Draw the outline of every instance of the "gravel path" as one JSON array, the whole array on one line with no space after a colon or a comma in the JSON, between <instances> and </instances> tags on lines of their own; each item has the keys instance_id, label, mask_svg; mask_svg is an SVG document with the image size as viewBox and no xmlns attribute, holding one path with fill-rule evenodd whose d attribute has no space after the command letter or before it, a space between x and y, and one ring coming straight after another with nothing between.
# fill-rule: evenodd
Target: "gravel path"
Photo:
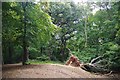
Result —
<instances>
[{"instance_id":1,"label":"gravel path","mask_svg":"<svg viewBox=\"0 0 120 80\"><path fill-rule=\"evenodd\" d=\"M97 75L93 73L88 72L83 70L79 67L73 67L64 65L56 64L41 64L35 65L37 64L33 65L34 64L30 65L27 65L23 66L20 64L10 64L6 65L3 65L3 72L2 77L5 78L110 78L114 76L114 77L118 78L118 76L110 75L111 76L102 75L98 74L100 75Z\"/></svg>"}]
</instances>

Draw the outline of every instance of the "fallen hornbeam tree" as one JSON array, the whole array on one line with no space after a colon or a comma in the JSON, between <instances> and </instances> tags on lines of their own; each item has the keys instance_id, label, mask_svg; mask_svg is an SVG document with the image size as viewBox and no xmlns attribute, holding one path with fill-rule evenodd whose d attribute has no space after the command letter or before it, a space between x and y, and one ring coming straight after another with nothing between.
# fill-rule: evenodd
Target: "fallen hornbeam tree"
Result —
<instances>
[{"instance_id":1,"label":"fallen hornbeam tree","mask_svg":"<svg viewBox=\"0 0 120 80\"><path fill-rule=\"evenodd\" d=\"M98 73L108 73L111 72L107 69L102 68L98 66L96 66L92 65L88 63L86 64L82 64L80 67L84 70L91 72Z\"/></svg>"},{"instance_id":2,"label":"fallen hornbeam tree","mask_svg":"<svg viewBox=\"0 0 120 80\"><path fill-rule=\"evenodd\" d=\"M91 63L81 63L77 57L73 55L71 55L69 59L66 63L66 65L70 65L76 67L80 67L84 70L91 72L98 73L108 73L111 71L107 69L105 69L104 65L99 64L104 61L103 58L103 56L99 56L95 58L94 58L89 62Z\"/></svg>"},{"instance_id":3,"label":"fallen hornbeam tree","mask_svg":"<svg viewBox=\"0 0 120 80\"><path fill-rule=\"evenodd\" d=\"M107 69L104 67L106 66L99 63L104 62L104 61L103 57L105 56L99 56L95 58L93 58L90 62L90 63L83 64L82 63L80 67L85 70L90 72L101 73L109 73L111 71Z\"/></svg>"}]
</instances>

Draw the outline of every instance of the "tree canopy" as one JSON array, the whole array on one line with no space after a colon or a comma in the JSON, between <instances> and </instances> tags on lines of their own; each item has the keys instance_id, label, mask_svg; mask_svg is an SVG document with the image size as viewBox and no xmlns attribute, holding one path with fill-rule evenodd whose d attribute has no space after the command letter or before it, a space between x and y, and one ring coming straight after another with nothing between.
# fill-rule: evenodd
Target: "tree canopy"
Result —
<instances>
[{"instance_id":1,"label":"tree canopy","mask_svg":"<svg viewBox=\"0 0 120 80\"><path fill-rule=\"evenodd\" d=\"M72 54L78 57L80 61L84 63L88 63L94 58L101 56L104 58L97 63L101 65L106 69L112 70L116 70L116 71L120 69L120 18L120 2L94 2L90 3L86 2L84 3L64 2L41 2L37 3L29 2L3 2L2 5L2 21L3 25L2 30L3 56L3 60L5 64L10 63L23 62L24 65L28 60L50 61L59 61L64 62L69 58L70 54ZM93 13L96 9L98 10L94 13Z\"/></svg>"}]
</instances>

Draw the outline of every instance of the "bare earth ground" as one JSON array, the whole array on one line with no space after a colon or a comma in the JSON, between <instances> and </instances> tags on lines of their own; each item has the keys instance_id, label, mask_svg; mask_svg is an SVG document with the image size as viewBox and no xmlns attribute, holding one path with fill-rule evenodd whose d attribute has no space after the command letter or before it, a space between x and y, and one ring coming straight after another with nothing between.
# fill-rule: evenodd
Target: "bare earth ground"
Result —
<instances>
[{"instance_id":1,"label":"bare earth ground","mask_svg":"<svg viewBox=\"0 0 120 80\"><path fill-rule=\"evenodd\" d=\"M108 75L110 76L100 74L96 74L85 71L79 67L73 67L64 65L56 64L34 64L22 66L22 64L10 64L6 65L3 65L3 69L2 67L3 71L2 76L4 78L111 78L113 77L118 79L120 78L118 74L116 75L117 74Z\"/></svg>"}]
</instances>

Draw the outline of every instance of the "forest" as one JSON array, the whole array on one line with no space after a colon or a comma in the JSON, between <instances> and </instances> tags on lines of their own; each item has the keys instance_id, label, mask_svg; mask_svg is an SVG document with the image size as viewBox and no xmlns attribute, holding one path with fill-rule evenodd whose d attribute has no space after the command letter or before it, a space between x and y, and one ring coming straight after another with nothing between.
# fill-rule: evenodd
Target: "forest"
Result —
<instances>
[{"instance_id":1,"label":"forest","mask_svg":"<svg viewBox=\"0 0 120 80\"><path fill-rule=\"evenodd\" d=\"M47 64L45 63L54 64L60 64L64 65L71 55L71 54L77 57L82 64L93 63L98 66L103 70L103 69L116 72L120 71L120 1L116 2L81 2L75 3L74 1L72 2L2 2L2 59L3 57L2 64L4 65L9 64L13 64L22 63L22 67L28 64Z\"/></svg>"}]
</instances>

